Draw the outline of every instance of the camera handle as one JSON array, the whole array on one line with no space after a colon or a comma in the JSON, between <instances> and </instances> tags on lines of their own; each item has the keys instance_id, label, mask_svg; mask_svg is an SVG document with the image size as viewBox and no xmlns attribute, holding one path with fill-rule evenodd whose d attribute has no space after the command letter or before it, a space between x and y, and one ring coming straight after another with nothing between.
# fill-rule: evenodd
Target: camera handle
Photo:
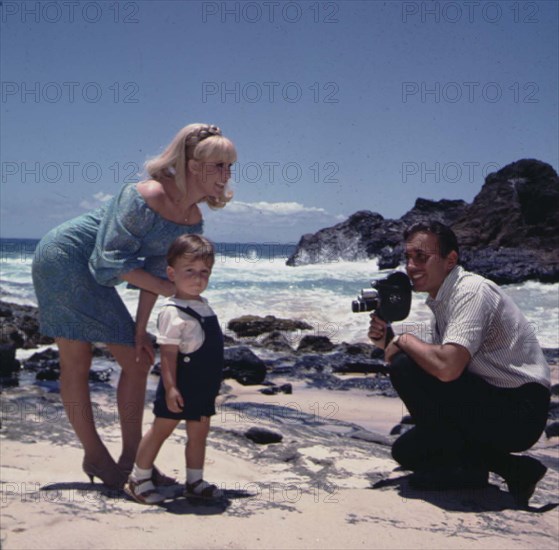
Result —
<instances>
[{"instance_id":1,"label":"camera handle","mask_svg":"<svg viewBox=\"0 0 559 550\"><path fill-rule=\"evenodd\" d=\"M384 349L385 349L395 336L390 322L386 322L386 330L385 341L385 345Z\"/></svg>"}]
</instances>

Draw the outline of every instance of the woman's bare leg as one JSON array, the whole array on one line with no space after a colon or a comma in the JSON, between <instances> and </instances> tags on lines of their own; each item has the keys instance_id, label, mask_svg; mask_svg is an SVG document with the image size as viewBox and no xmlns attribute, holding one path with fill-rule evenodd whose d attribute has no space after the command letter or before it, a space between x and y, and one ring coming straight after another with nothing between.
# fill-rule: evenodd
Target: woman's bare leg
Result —
<instances>
[{"instance_id":1,"label":"woman's bare leg","mask_svg":"<svg viewBox=\"0 0 559 550\"><path fill-rule=\"evenodd\" d=\"M124 481L123 475L99 436L95 424L95 418L90 397L89 382L89 372L91 367L92 357L91 343L59 338L55 340L59 349L60 373L60 393L68 417L72 426L84 449L83 469L90 476L97 476L109 487L119 487Z\"/></svg>"},{"instance_id":2,"label":"woman's bare leg","mask_svg":"<svg viewBox=\"0 0 559 550\"><path fill-rule=\"evenodd\" d=\"M134 347L117 344L108 344L108 348L122 369L117 389L117 401L122 437L122 452L118 462L120 467L127 472L131 471L142 435L142 425L147 379L150 368L150 362L147 355L143 355L139 362L136 362L136 351Z\"/></svg>"},{"instance_id":3,"label":"woman's bare leg","mask_svg":"<svg viewBox=\"0 0 559 550\"><path fill-rule=\"evenodd\" d=\"M60 372L60 394L69 420L84 449L87 460L94 462L101 462L106 459L108 453L98 434L96 429L89 388L89 372L91 367L92 357L91 344L87 342L58 338L56 342L59 350Z\"/></svg>"}]
</instances>

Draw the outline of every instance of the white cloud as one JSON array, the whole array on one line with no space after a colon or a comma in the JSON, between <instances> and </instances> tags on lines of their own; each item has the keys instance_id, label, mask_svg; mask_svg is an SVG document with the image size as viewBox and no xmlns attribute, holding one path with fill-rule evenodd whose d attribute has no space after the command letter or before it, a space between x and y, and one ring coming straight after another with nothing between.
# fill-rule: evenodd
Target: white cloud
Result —
<instances>
[{"instance_id":1,"label":"white cloud","mask_svg":"<svg viewBox=\"0 0 559 550\"><path fill-rule=\"evenodd\" d=\"M346 216L330 213L322 207L309 207L296 202L279 202L273 203L264 201L251 203L234 200L223 209L216 211L205 211L204 215L206 222L206 234L215 240L222 240L244 242L262 242L272 240L280 242L289 242L298 241L303 234L317 231L325 227L331 226L344 220Z\"/></svg>"},{"instance_id":2,"label":"white cloud","mask_svg":"<svg viewBox=\"0 0 559 550\"><path fill-rule=\"evenodd\" d=\"M92 210L97 208L101 206L113 197L113 195L101 192L97 192L99 193L95 193L91 199L86 199L81 201L79 205L83 210Z\"/></svg>"},{"instance_id":3,"label":"white cloud","mask_svg":"<svg viewBox=\"0 0 559 550\"><path fill-rule=\"evenodd\" d=\"M227 206L227 209L232 212L245 212L250 211L277 216L288 215L298 215L311 213L328 215L327 211L322 208L314 207L308 207L296 202L282 202L272 203L264 201L251 203L236 201Z\"/></svg>"}]
</instances>

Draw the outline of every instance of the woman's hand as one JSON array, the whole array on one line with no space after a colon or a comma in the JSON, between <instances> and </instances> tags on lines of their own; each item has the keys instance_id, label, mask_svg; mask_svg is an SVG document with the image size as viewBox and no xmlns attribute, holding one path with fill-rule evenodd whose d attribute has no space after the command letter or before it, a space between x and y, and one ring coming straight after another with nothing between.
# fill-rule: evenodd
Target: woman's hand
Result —
<instances>
[{"instance_id":1,"label":"woman's hand","mask_svg":"<svg viewBox=\"0 0 559 550\"><path fill-rule=\"evenodd\" d=\"M158 277L151 274L142 269L139 268L125 273L119 276L122 280L154 296L152 306L158 296L163 296L168 297L174 295L176 289L174 283L164 278Z\"/></svg>"},{"instance_id":2,"label":"woman's hand","mask_svg":"<svg viewBox=\"0 0 559 550\"><path fill-rule=\"evenodd\" d=\"M155 358L155 353L153 348L153 344L151 339L147 332L143 332L141 333L137 333L135 339L136 361L138 363L144 358L146 358L151 366L154 362Z\"/></svg>"},{"instance_id":3,"label":"woman's hand","mask_svg":"<svg viewBox=\"0 0 559 550\"><path fill-rule=\"evenodd\" d=\"M373 313L369 315L371 319L369 329L368 336L374 344L376 346L382 349L385 349L386 331L386 322L378 317Z\"/></svg>"},{"instance_id":4,"label":"woman's hand","mask_svg":"<svg viewBox=\"0 0 559 550\"><path fill-rule=\"evenodd\" d=\"M174 386L166 390L166 403L167 407L171 412L176 413L180 413L184 406L184 401L178 389Z\"/></svg>"},{"instance_id":5,"label":"woman's hand","mask_svg":"<svg viewBox=\"0 0 559 550\"><path fill-rule=\"evenodd\" d=\"M168 280L162 280L161 285L160 295L165 297L169 297L173 296L176 292L176 288L174 283Z\"/></svg>"}]
</instances>

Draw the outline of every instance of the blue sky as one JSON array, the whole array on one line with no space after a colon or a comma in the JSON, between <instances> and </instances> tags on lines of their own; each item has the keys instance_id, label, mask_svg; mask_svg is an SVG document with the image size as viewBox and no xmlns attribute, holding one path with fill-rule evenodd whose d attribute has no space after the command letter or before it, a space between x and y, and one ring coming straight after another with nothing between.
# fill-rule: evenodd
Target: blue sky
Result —
<instances>
[{"instance_id":1,"label":"blue sky","mask_svg":"<svg viewBox=\"0 0 559 550\"><path fill-rule=\"evenodd\" d=\"M417 197L473 200L487 173L521 158L537 158L558 167L558 2L411 1L263 2L134 1L108 2L17 2L4 0L1 9L1 237L39 237L52 227L106 201L126 182L138 179L145 160L161 151L181 127L191 122L214 122L235 142L240 157L231 182L236 197L223 211L206 213L206 234L214 240L233 242L296 242L302 234L339 222L358 210L369 209L389 218L399 217L412 207Z\"/></svg>"}]
</instances>

